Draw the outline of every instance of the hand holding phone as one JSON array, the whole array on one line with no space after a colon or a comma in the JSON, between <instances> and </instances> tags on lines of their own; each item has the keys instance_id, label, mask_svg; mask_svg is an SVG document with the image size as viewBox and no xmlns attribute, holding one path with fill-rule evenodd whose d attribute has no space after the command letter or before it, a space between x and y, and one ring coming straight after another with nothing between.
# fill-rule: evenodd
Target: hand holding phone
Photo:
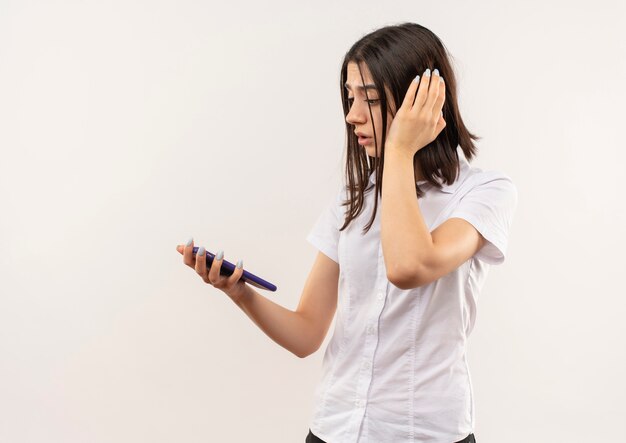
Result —
<instances>
[{"instance_id":1,"label":"hand holding phone","mask_svg":"<svg viewBox=\"0 0 626 443\"><path fill-rule=\"evenodd\" d=\"M177 245L177 251L183 255L183 262L187 265L195 269L205 282L210 284L226 293L236 302L245 292L245 282L261 289L276 291L277 287L273 284L245 270L236 268L234 264L222 259L217 261L215 254L208 251L204 252L205 260L200 259L202 253L198 255L199 247L194 247L193 238L185 245Z\"/></svg>"}]
</instances>

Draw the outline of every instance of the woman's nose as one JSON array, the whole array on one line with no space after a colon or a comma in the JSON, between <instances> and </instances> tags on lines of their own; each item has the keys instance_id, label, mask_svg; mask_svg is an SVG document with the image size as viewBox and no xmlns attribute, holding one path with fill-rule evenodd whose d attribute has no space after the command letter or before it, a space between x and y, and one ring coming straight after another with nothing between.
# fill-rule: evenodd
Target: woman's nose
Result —
<instances>
[{"instance_id":1,"label":"woman's nose","mask_svg":"<svg viewBox=\"0 0 626 443\"><path fill-rule=\"evenodd\" d=\"M359 123L363 123L365 122L367 117L365 112L361 109L355 105L353 105L346 116L346 121L351 124Z\"/></svg>"}]
</instances>

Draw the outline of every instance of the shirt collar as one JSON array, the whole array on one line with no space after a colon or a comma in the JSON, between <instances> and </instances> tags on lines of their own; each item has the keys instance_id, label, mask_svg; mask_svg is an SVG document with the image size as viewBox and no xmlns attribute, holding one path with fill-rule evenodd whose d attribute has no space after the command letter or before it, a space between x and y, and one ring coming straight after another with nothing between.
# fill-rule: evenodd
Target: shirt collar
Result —
<instances>
[{"instance_id":1,"label":"shirt collar","mask_svg":"<svg viewBox=\"0 0 626 443\"><path fill-rule=\"evenodd\" d=\"M465 179L466 174L470 167L469 163L466 159L460 147L457 147L457 151L460 165L459 175L455 181L455 182L449 185L438 182L442 185L439 190L445 193L454 193L459 186ZM415 183L420 186L435 187L426 180L419 180ZM370 183L375 184L376 182L376 175L374 170L370 175L369 179Z\"/></svg>"}]
</instances>

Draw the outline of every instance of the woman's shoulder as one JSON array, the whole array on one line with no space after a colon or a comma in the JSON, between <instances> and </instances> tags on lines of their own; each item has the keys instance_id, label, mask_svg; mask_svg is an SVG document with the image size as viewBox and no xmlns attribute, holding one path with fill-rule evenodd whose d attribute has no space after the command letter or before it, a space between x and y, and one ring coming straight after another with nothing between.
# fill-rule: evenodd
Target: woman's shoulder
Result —
<instances>
[{"instance_id":1,"label":"woman's shoulder","mask_svg":"<svg viewBox=\"0 0 626 443\"><path fill-rule=\"evenodd\" d=\"M466 179L467 184L466 189L468 192L476 189L490 189L509 192L517 194L517 188L511 176L502 170L496 169L485 169L475 166L469 166Z\"/></svg>"}]
</instances>

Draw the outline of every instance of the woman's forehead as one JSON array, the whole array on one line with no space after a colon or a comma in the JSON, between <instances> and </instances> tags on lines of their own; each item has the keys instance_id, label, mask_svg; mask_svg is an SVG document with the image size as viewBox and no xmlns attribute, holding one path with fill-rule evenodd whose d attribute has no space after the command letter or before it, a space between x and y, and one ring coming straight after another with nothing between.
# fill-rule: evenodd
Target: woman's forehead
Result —
<instances>
[{"instance_id":1,"label":"woman's forehead","mask_svg":"<svg viewBox=\"0 0 626 443\"><path fill-rule=\"evenodd\" d=\"M370 72L368 68L364 63L360 63L360 65L357 65L356 62L349 62L347 66L347 83L351 85L362 85L361 78L361 73L366 84L373 83ZM361 71L359 74L359 66Z\"/></svg>"},{"instance_id":2,"label":"woman's forehead","mask_svg":"<svg viewBox=\"0 0 626 443\"><path fill-rule=\"evenodd\" d=\"M351 92L358 94L364 94L366 90L371 93L379 92L377 88L373 81L364 76L365 83L362 82L360 76L356 75L358 76L354 77L348 76L346 81L344 85L345 89Z\"/></svg>"}]
</instances>

